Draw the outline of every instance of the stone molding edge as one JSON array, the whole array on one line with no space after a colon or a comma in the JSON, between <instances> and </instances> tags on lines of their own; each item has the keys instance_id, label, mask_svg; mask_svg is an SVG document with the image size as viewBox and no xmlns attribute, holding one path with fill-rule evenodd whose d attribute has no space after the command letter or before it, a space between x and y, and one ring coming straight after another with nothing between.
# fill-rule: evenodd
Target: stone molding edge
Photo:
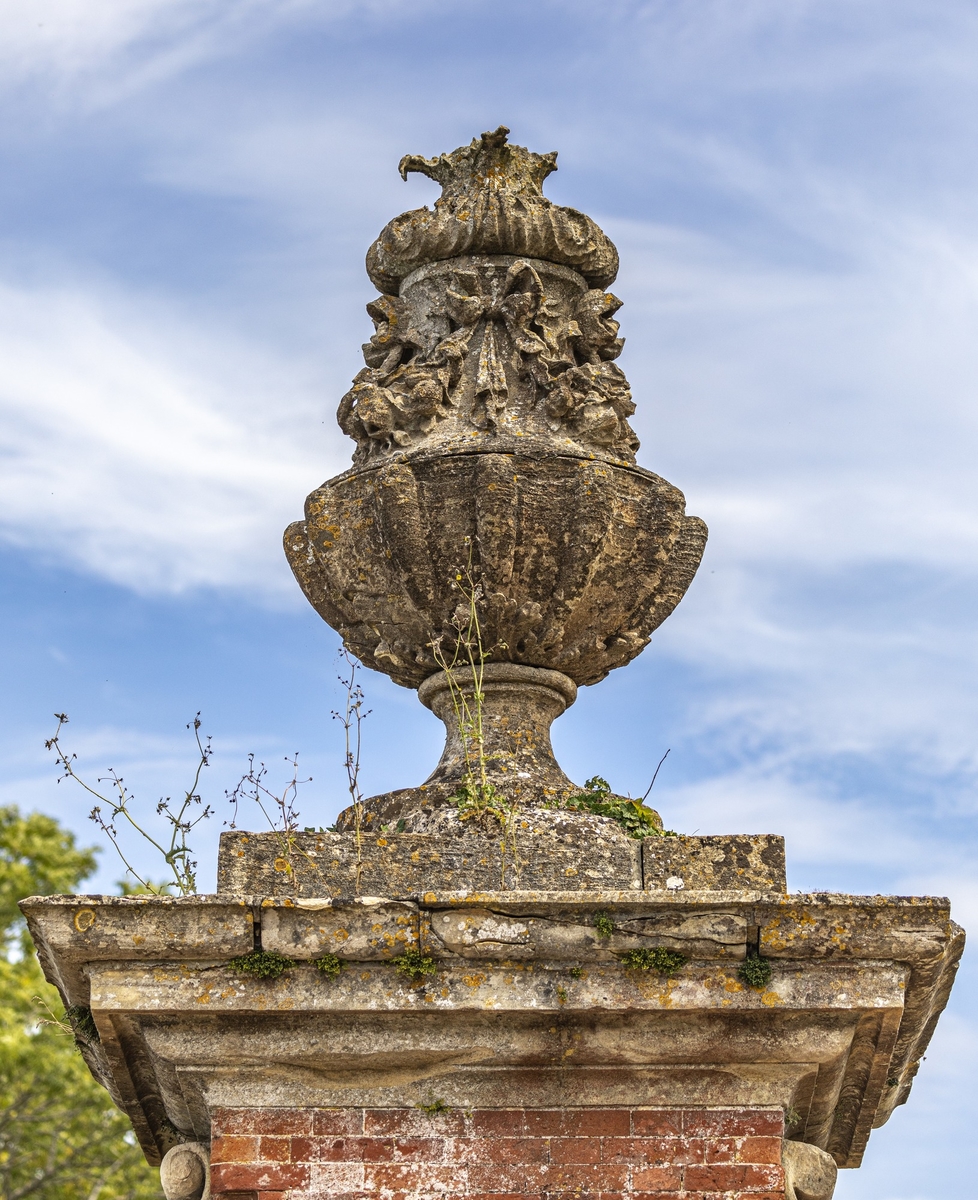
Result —
<instances>
[{"instance_id":1,"label":"stone molding edge","mask_svg":"<svg viewBox=\"0 0 978 1200\"><path fill-rule=\"evenodd\" d=\"M139 965L181 964L203 969L223 966L229 958L261 946L262 925L276 914L284 918L334 911L347 917L360 913L372 921L383 906L406 916L415 946L434 913L455 911L461 919L486 909L488 916L536 918L585 916L601 909L625 919L645 914L683 918L703 914L734 914L756 932L761 953L776 963L808 962L821 970L848 962L876 969L902 962L910 968L897 1023L886 1037L864 1013L865 1034L858 1034L852 1055L865 1059L866 1082L874 1096L852 1097L857 1106L843 1122L846 1142L827 1147L843 1165L857 1166L872 1127L881 1125L896 1106L906 1100L919 1063L948 996L963 947L964 933L951 921L946 898L712 892L644 893L614 891L589 893L429 893L410 901L390 901L383 897L307 900L254 896L143 897L87 896L33 897L21 903L46 974L68 1004L90 1004L89 974L103 965L137 975ZM147 1153L161 1155L186 1136L171 1126L161 1099L153 1100L155 1070L147 1057L136 1015L94 1012L104 1042L80 1047L91 1071L130 1116ZM444 970L471 970L480 957L477 949L463 959L434 951ZM398 944L381 953L350 950L350 962L393 957L402 948ZM169 923L182 927L187 940L181 945L175 929L160 928ZM735 961L721 969L737 970Z\"/></svg>"}]
</instances>

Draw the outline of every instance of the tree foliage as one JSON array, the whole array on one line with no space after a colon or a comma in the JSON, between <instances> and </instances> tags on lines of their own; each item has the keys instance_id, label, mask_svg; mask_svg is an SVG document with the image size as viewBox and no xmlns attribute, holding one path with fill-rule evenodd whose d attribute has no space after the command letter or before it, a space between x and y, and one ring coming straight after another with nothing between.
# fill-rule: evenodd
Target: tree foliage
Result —
<instances>
[{"instance_id":1,"label":"tree foliage","mask_svg":"<svg viewBox=\"0 0 978 1200\"><path fill-rule=\"evenodd\" d=\"M15 807L0 807L0 1086L0 1200L157 1200L161 1195L157 1173L145 1163L127 1120L89 1073L68 1030L59 996L43 977L16 903L27 895L74 892L95 867L94 851L76 847L74 836L51 818L39 814L21 815Z\"/></svg>"}]
</instances>

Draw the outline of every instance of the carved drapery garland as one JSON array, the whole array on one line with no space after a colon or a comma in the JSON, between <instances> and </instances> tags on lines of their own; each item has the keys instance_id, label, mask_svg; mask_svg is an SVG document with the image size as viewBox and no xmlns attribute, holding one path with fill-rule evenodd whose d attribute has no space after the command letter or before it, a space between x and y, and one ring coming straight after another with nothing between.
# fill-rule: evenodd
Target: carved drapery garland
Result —
<instances>
[{"instance_id":1,"label":"carved drapery garland","mask_svg":"<svg viewBox=\"0 0 978 1200\"><path fill-rule=\"evenodd\" d=\"M376 331L363 349L366 364L341 402L336 416L342 430L357 442L356 463L403 448L421 439L459 405L463 364L478 349L474 383L475 401L468 418L477 429L496 429L511 397L506 367L530 388L536 402L542 402L546 426L555 432L565 429L579 441L632 458L639 444L626 419L636 410L623 372L611 363L623 347L614 315L622 304L615 296L595 288L580 294L569 313L547 295L537 270L526 260L516 260L502 277L461 269L452 274L439 315L448 320L452 330L428 350L423 335L413 327L410 304L400 296L384 295L366 306Z\"/></svg>"}]
</instances>

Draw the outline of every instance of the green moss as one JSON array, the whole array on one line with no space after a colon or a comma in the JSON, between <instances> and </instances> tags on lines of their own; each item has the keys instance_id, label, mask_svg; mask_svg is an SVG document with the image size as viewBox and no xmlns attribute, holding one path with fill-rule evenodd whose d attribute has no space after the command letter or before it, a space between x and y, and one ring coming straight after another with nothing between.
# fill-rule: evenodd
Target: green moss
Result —
<instances>
[{"instance_id":1,"label":"green moss","mask_svg":"<svg viewBox=\"0 0 978 1200\"><path fill-rule=\"evenodd\" d=\"M434 959L424 955L417 948L408 948L399 956L392 959L391 961L398 973L410 978L416 982L437 972L437 965Z\"/></svg>"},{"instance_id":2,"label":"green moss","mask_svg":"<svg viewBox=\"0 0 978 1200\"><path fill-rule=\"evenodd\" d=\"M90 1008L80 1005L71 1005L65 1011L65 1018L68 1022L76 1041L88 1045L100 1043L100 1036Z\"/></svg>"},{"instance_id":3,"label":"green moss","mask_svg":"<svg viewBox=\"0 0 978 1200\"><path fill-rule=\"evenodd\" d=\"M293 960L274 951L257 950L248 954L234 958L227 963L228 967L233 970L251 974L263 979L276 979L295 965Z\"/></svg>"},{"instance_id":4,"label":"green moss","mask_svg":"<svg viewBox=\"0 0 978 1200\"><path fill-rule=\"evenodd\" d=\"M430 1103L418 1103L416 1107L429 1116L434 1116L446 1111L449 1109L449 1105L443 1100L439 1098L434 1098Z\"/></svg>"},{"instance_id":5,"label":"green moss","mask_svg":"<svg viewBox=\"0 0 978 1200\"><path fill-rule=\"evenodd\" d=\"M625 968L639 970L654 970L663 974L670 975L674 974L688 963L688 956L680 952L659 947L630 950L622 956L621 961Z\"/></svg>"},{"instance_id":6,"label":"green moss","mask_svg":"<svg viewBox=\"0 0 978 1200\"><path fill-rule=\"evenodd\" d=\"M771 979L772 969L770 961L755 954L751 954L743 961L738 970L738 978L752 988L759 989L765 987Z\"/></svg>"},{"instance_id":7,"label":"green moss","mask_svg":"<svg viewBox=\"0 0 978 1200\"><path fill-rule=\"evenodd\" d=\"M343 962L335 955L327 953L323 956L315 960L315 965L318 971L319 971L331 979L336 979L339 975L343 966Z\"/></svg>"},{"instance_id":8,"label":"green moss","mask_svg":"<svg viewBox=\"0 0 978 1200\"><path fill-rule=\"evenodd\" d=\"M586 974L585 968L580 966L576 966L570 969L569 973L572 978L576 980L584 979Z\"/></svg>"},{"instance_id":9,"label":"green moss","mask_svg":"<svg viewBox=\"0 0 978 1200\"><path fill-rule=\"evenodd\" d=\"M615 926L613 921L607 912L602 911L595 913L593 922L597 935L600 939L610 939L613 935L615 931Z\"/></svg>"}]
</instances>

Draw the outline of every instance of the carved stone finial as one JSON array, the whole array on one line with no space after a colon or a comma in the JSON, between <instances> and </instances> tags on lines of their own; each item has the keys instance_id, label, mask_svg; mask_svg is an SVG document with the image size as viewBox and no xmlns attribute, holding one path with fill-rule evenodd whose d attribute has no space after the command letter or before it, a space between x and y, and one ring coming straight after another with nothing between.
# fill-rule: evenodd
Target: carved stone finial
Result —
<instances>
[{"instance_id":1,"label":"carved stone finial","mask_svg":"<svg viewBox=\"0 0 978 1200\"><path fill-rule=\"evenodd\" d=\"M366 306L376 330L363 349L366 365L338 406L338 423L357 443L352 469L308 496L305 519L286 530L285 553L309 600L361 661L427 697L450 729L445 756L424 789L366 802L367 816L408 821L413 803L447 803L463 771L448 694L433 681L460 648L460 581L466 576L482 633L479 654L488 657L482 754L493 783L522 805L572 788L550 752L548 726L581 685L594 683L638 654L684 593L698 566L707 535L703 522L685 514L682 493L635 463L638 440L628 422L635 408L627 378L615 361L623 347L616 315L622 303L604 289L616 274L615 246L587 215L549 202L541 189L557 158L509 144L505 126L445 155L401 159L400 174L418 171L442 184L437 204L391 220L367 254L368 273L384 294Z\"/></svg>"},{"instance_id":2,"label":"carved stone finial","mask_svg":"<svg viewBox=\"0 0 978 1200\"><path fill-rule=\"evenodd\" d=\"M508 129L502 126L449 153L430 158L407 154L398 167L403 178L410 172L420 172L442 185L442 194L432 211L426 207L408 212L389 222L367 254L367 274L382 293L396 294L406 277L422 265L463 255L515 255L541 259L575 269L592 288L607 288L615 279L618 267L618 251L593 220L577 210L555 205L542 194L542 183L556 168L556 151L541 155L507 142Z\"/></svg>"}]
</instances>

